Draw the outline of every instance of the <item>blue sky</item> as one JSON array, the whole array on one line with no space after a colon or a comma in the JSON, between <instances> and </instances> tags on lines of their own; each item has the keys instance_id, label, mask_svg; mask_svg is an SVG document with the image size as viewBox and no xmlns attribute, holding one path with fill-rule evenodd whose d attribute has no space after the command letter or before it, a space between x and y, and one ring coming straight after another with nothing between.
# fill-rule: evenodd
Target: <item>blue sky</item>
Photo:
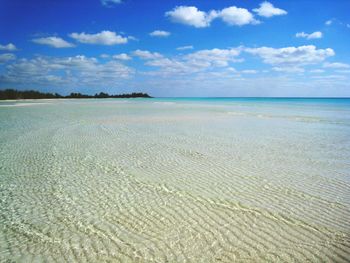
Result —
<instances>
[{"instance_id":1,"label":"blue sky","mask_svg":"<svg viewBox=\"0 0 350 263\"><path fill-rule=\"evenodd\" d=\"M94 93L101 91L116 93L143 91L155 96L345 96L350 96L350 0L278 0L264 1L242 0L151 1L131 0L50 0L1 0L0 8L0 88L34 89L65 94L72 92Z\"/></svg>"}]
</instances>

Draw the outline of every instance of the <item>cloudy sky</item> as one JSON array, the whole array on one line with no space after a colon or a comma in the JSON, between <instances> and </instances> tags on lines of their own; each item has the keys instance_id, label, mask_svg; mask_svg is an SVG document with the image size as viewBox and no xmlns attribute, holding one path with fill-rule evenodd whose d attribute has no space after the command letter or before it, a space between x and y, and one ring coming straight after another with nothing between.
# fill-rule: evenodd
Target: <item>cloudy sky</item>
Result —
<instances>
[{"instance_id":1,"label":"cloudy sky","mask_svg":"<svg viewBox=\"0 0 350 263\"><path fill-rule=\"evenodd\" d=\"M61 93L80 92L92 94L101 91L116 93L139 91L147 92L154 96L345 96L350 97L350 0L273 0L269 1L243 0L195 0L191 1L171 0L74 0L0 0L0 88L32 89Z\"/></svg>"}]
</instances>

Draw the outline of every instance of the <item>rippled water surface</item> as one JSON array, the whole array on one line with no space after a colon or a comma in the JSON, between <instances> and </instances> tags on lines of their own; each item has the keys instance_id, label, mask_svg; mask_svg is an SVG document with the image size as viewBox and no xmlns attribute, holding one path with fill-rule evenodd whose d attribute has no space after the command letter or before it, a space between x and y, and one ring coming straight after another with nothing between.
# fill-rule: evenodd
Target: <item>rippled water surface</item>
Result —
<instances>
[{"instance_id":1,"label":"rippled water surface","mask_svg":"<svg viewBox=\"0 0 350 263\"><path fill-rule=\"evenodd\" d=\"M198 99L92 100L48 100L17 102L0 102L0 262L246 262L348 262L350 258L350 100L266 99Z\"/></svg>"}]
</instances>

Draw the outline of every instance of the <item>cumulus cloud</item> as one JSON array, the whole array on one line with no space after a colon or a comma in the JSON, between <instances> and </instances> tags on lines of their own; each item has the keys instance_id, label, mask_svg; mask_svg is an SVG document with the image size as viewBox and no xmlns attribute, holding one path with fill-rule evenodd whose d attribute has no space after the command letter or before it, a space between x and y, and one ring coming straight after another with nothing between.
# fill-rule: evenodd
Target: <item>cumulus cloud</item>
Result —
<instances>
[{"instance_id":1,"label":"cumulus cloud","mask_svg":"<svg viewBox=\"0 0 350 263\"><path fill-rule=\"evenodd\" d=\"M10 43L6 45L1 45L0 43L0 50L9 51L16 51L17 49L15 45L11 43Z\"/></svg>"},{"instance_id":2,"label":"cumulus cloud","mask_svg":"<svg viewBox=\"0 0 350 263\"><path fill-rule=\"evenodd\" d=\"M198 8L194 6L178 6L173 9L173 10L166 12L166 16L170 18L170 20L176 23L179 23L196 27L197 28L208 27L213 19L216 17L216 12L214 11L207 13L203 11L198 10Z\"/></svg>"},{"instance_id":3,"label":"cumulus cloud","mask_svg":"<svg viewBox=\"0 0 350 263\"><path fill-rule=\"evenodd\" d=\"M122 0L101 0L102 5L107 6L105 7L110 7L115 5L118 4L122 3Z\"/></svg>"},{"instance_id":4,"label":"cumulus cloud","mask_svg":"<svg viewBox=\"0 0 350 263\"><path fill-rule=\"evenodd\" d=\"M238 63L243 61L241 54L243 52L260 57L264 63L272 66L272 70L276 72L291 73L302 73L305 71L304 67L308 65L318 64L324 62L327 58L335 55L334 51L330 48L322 49L318 49L312 45L307 46L275 48L269 47L263 47L251 48L242 46L234 48L222 49L217 48L197 51L186 54L169 57L164 56L158 53L154 53L147 51L136 51L133 55L138 55L145 60L145 65L157 68L157 70L147 71L147 74L166 76L190 76L195 77L199 74L215 74L213 75L228 74L229 68L233 68L233 63ZM259 73L258 71L249 69L238 72L246 75Z\"/></svg>"},{"instance_id":5,"label":"cumulus cloud","mask_svg":"<svg viewBox=\"0 0 350 263\"><path fill-rule=\"evenodd\" d=\"M218 12L217 16L219 17L225 22L230 25L235 25L240 26L248 24L257 24L260 22L255 19L254 18L253 14L251 13L246 9L242 8L238 8L234 6L226 8L225 8L219 12Z\"/></svg>"},{"instance_id":6,"label":"cumulus cloud","mask_svg":"<svg viewBox=\"0 0 350 263\"><path fill-rule=\"evenodd\" d=\"M0 64L8 62L8 61L16 59L16 56L14 54L10 53L3 53L5 54L0 54Z\"/></svg>"},{"instance_id":7,"label":"cumulus cloud","mask_svg":"<svg viewBox=\"0 0 350 263\"><path fill-rule=\"evenodd\" d=\"M259 8L256 8L252 10L257 13L260 16L269 18L269 17L282 15L286 15L287 13L288 12L284 10L279 8L274 7L270 2L269 2L266 1L261 3Z\"/></svg>"},{"instance_id":8,"label":"cumulus cloud","mask_svg":"<svg viewBox=\"0 0 350 263\"><path fill-rule=\"evenodd\" d=\"M322 32L318 31L314 32L309 34L304 32L300 32L296 34L296 37L299 38L314 39L319 39L323 37L323 36Z\"/></svg>"},{"instance_id":9,"label":"cumulus cloud","mask_svg":"<svg viewBox=\"0 0 350 263\"><path fill-rule=\"evenodd\" d=\"M169 17L172 22L179 23L192 26L199 28L209 27L211 23L214 19L221 19L229 25L235 25L240 26L250 24L257 24L260 22L255 19L253 14L244 8L239 8L235 6L228 7L221 10L212 10L207 12L201 11L195 6L179 6L170 11L166 12L165 16Z\"/></svg>"},{"instance_id":10,"label":"cumulus cloud","mask_svg":"<svg viewBox=\"0 0 350 263\"><path fill-rule=\"evenodd\" d=\"M346 69L350 68L350 65L348 64L338 62L330 63L327 62L323 64L323 67L326 68L341 69Z\"/></svg>"},{"instance_id":11,"label":"cumulus cloud","mask_svg":"<svg viewBox=\"0 0 350 263\"><path fill-rule=\"evenodd\" d=\"M229 62L241 62L241 60L237 58L240 53L240 49L233 48L229 49L219 49L215 48L215 49L206 50L202 50L186 55L185 59L192 64L205 64L216 67L225 67L229 65Z\"/></svg>"},{"instance_id":12,"label":"cumulus cloud","mask_svg":"<svg viewBox=\"0 0 350 263\"><path fill-rule=\"evenodd\" d=\"M69 36L79 42L87 44L111 45L124 44L128 42L128 37L124 37L120 35L119 36L116 32L108 31L102 31L102 32L94 34L88 34L84 32L80 33L71 33Z\"/></svg>"},{"instance_id":13,"label":"cumulus cloud","mask_svg":"<svg viewBox=\"0 0 350 263\"><path fill-rule=\"evenodd\" d=\"M81 56L54 58L55 57L44 57L40 56L32 59L21 59L7 66L3 75L0 76L2 82L31 84L58 85L83 86L101 85L102 82L105 85L116 85L121 81L129 78L134 74L134 70L116 61L110 61L106 63L99 62L96 58L83 56Z\"/></svg>"},{"instance_id":14,"label":"cumulus cloud","mask_svg":"<svg viewBox=\"0 0 350 263\"><path fill-rule=\"evenodd\" d=\"M46 45L57 48L65 48L74 47L74 45L73 44L68 42L61 38L53 36L54 37L49 37L32 39L32 42L39 44Z\"/></svg>"},{"instance_id":15,"label":"cumulus cloud","mask_svg":"<svg viewBox=\"0 0 350 263\"><path fill-rule=\"evenodd\" d=\"M252 48L241 46L238 47L219 49L219 48L191 51L181 54L171 55L161 54L155 51L141 50L136 50L124 56L139 57L142 61L138 60L137 63L142 63L143 67L135 73L142 77L143 81L142 85L153 87L160 90L166 86L175 86L180 87L173 92L181 92L190 86L192 90L197 87L199 92L206 88L211 89L213 86L213 96L217 95L221 88L225 91L232 89L234 84L243 91L249 88L249 83L253 83L260 92L262 86L267 86L266 91L273 91L275 86L279 88L284 85L288 85L288 91L299 92L304 85L313 85L311 81L306 83L300 79L300 74L309 73L308 78L317 74L311 74L310 68L320 68L327 58L334 55L333 49L320 49L313 46L289 47L278 48L266 47L258 47ZM42 74L43 78L48 75L52 79L57 78L54 83L67 84L66 80L72 81L76 79L74 83L78 83L78 80L84 78L78 73L77 66L69 66L75 69L67 70L68 65L56 72L62 72L71 71L70 75L52 74L53 70L47 74ZM248 65L240 65L246 70L235 70L235 64L241 62L243 55L245 59L252 59L252 55L256 56L261 59L264 63L268 64L265 69L258 70L249 68ZM109 73L103 78L99 78L99 81L105 83L112 83L112 79L117 83L121 83L122 77L109 78L109 82L105 82L104 79L108 79ZM86 66L85 73L88 79L88 74L94 75L93 71L96 70L94 66ZM261 84L271 75L271 82L269 85ZM97 61L94 62L92 58L85 59L92 59L90 63L98 65L102 64ZM280 93L276 95L295 95L300 93L294 93L288 94ZM106 74L100 68L101 73L97 73L98 76ZM288 78L285 82L281 82L281 78ZM112 60L112 62L122 62L123 60ZM322 85L317 84L316 92ZM37 81L48 81L37 78ZM260 78L260 73L265 73ZM133 74L131 69L129 76ZM87 82L92 83L94 79ZM53 63L48 66L53 65L58 63ZM105 69L107 65L101 67ZM182 82L177 86L177 82ZM108 57L112 59L113 55ZM255 95L258 93L254 93L250 95ZM56 69L60 66L56 65ZM297 81L293 83L293 79ZM172 90L164 92L172 92Z\"/></svg>"},{"instance_id":16,"label":"cumulus cloud","mask_svg":"<svg viewBox=\"0 0 350 263\"><path fill-rule=\"evenodd\" d=\"M145 64L149 66L156 67L158 68L158 71L149 72L151 73L149 74L158 75L171 75L173 76L179 74L186 74L193 73L193 67L192 69L187 65L181 61L180 61L176 59L162 57L162 58L147 61Z\"/></svg>"},{"instance_id":17,"label":"cumulus cloud","mask_svg":"<svg viewBox=\"0 0 350 263\"><path fill-rule=\"evenodd\" d=\"M227 71L230 67L230 63L238 62L242 61L237 58L240 53L240 49L232 48L230 49L218 49L202 50L188 54L184 55L180 55L172 58L165 57L159 54L156 58L153 55L151 59L146 60L145 65L158 68L158 71L147 72L147 74L159 75L166 76L170 75L174 76L179 75L186 75L195 77L196 76L191 74L203 73L206 72L211 74L215 72L219 74L216 70L219 70L219 72ZM142 51L146 54L155 54L150 52L146 53L148 51Z\"/></svg>"},{"instance_id":18,"label":"cumulus cloud","mask_svg":"<svg viewBox=\"0 0 350 263\"><path fill-rule=\"evenodd\" d=\"M171 33L166 31L158 30L156 30L152 32L148 35L155 37L166 37L170 36Z\"/></svg>"},{"instance_id":19,"label":"cumulus cloud","mask_svg":"<svg viewBox=\"0 0 350 263\"><path fill-rule=\"evenodd\" d=\"M274 65L285 66L298 66L318 63L323 61L327 58L335 55L334 50L330 48L324 49L318 49L312 45L306 46L293 47L275 48L268 47L250 48L244 48L244 51L254 55L261 57L264 63Z\"/></svg>"},{"instance_id":20,"label":"cumulus cloud","mask_svg":"<svg viewBox=\"0 0 350 263\"><path fill-rule=\"evenodd\" d=\"M188 45L186 46L181 46L176 48L176 50L190 50L194 48L192 45Z\"/></svg>"},{"instance_id":21,"label":"cumulus cloud","mask_svg":"<svg viewBox=\"0 0 350 263\"><path fill-rule=\"evenodd\" d=\"M149 51L145 50L137 50L132 53L135 56L145 60L156 59L162 58L163 57L160 53L154 52L153 53Z\"/></svg>"},{"instance_id":22,"label":"cumulus cloud","mask_svg":"<svg viewBox=\"0 0 350 263\"><path fill-rule=\"evenodd\" d=\"M122 53L120 54L114 55L113 58L119 60L123 60L125 61L133 59L128 55L126 53Z\"/></svg>"}]
</instances>

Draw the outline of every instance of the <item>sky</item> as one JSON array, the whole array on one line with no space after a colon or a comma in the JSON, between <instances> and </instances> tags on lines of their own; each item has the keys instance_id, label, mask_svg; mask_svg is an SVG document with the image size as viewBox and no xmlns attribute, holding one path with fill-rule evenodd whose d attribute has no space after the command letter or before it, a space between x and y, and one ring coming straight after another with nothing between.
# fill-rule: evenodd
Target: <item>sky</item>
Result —
<instances>
[{"instance_id":1,"label":"sky","mask_svg":"<svg viewBox=\"0 0 350 263\"><path fill-rule=\"evenodd\" d=\"M13 88L22 90L33 89L46 92L56 92L64 95L74 92L93 94L101 91L116 94L130 92L146 92L153 96L164 97L261 97L350 97L350 0L273 0L269 1L241 0L152 0L0 0L0 89Z\"/></svg>"}]
</instances>

